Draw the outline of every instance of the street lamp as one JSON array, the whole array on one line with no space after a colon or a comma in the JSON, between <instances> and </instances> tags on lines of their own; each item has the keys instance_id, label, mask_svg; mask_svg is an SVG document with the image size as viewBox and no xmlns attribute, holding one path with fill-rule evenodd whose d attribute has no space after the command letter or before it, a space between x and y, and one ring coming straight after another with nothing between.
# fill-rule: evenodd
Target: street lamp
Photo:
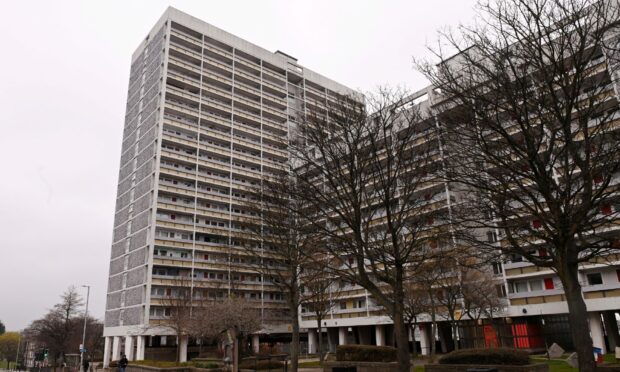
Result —
<instances>
[{"instance_id":1,"label":"street lamp","mask_svg":"<svg viewBox=\"0 0 620 372\"><path fill-rule=\"evenodd\" d=\"M85 310L84 317L83 334L82 343L82 347L80 351L80 369L82 369L84 360L85 342L86 328L87 322L88 310L89 298L90 286L88 285L82 285L82 287L86 287L87 289L87 297ZM86 372L88 371L83 371Z\"/></svg>"}]
</instances>

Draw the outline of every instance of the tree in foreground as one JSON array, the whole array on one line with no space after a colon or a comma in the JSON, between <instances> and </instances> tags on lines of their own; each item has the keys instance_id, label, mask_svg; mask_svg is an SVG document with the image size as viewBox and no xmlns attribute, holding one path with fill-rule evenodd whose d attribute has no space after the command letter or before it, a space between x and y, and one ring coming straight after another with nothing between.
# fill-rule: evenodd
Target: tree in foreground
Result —
<instances>
[{"instance_id":1,"label":"tree in foreground","mask_svg":"<svg viewBox=\"0 0 620 372\"><path fill-rule=\"evenodd\" d=\"M340 290L334 290L334 285L338 280L329 269L330 264L330 258L316 249L313 252L316 256L304 263L302 276L303 290L301 291L302 303L309 313L313 314L316 320L317 328L319 362L324 362L323 343L323 334L322 323L332 311L341 294Z\"/></svg>"},{"instance_id":2,"label":"tree in foreground","mask_svg":"<svg viewBox=\"0 0 620 372\"><path fill-rule=\"evenodd\" d=\"M415 141L423 136L431 123L423 121L417 110L412 109L411 99L406 93L386 89L366 97L366 109L346 98L331 107L325 115L310 115L293 142L292 154L298 191L293 197L302 200L308 207L304 220L319 233L326 253L338 260L337 264L330 265L331 272L343 280L363 286L394 320L394 333L398 350L399 369L408 372L410 368L408 329L404 320L405 284L415 273L417 269L432 253L428 243L441 218L433 215L433 211L424 208L425 202L423 188L430 182L428 174L434 165L432 149L436 149L435 136L428 136L425 141Z\"/></svg>"},{"instance_id":3,"label":"tree in foreground","mask_svg":"<svg viewBox=\"0 0 620 372\"><path fill-rule=\"evenodd\" d=\"M468 193L462 204L461 222L472 231L497 228L502 234L501 247L471 236L478 246L488 247L490 253L500 248L505 256L520 255L536 265L553 269L562 282L568 306L573 343L579 356L580 371L593 371L595 367L585 305L578 273L579 264L593 261L604 262L608 253L618 248L618 240L610 234L618 212L615 196L620 159L616 81L611 77L618 66L618 21L620 17L617 1L561 0L495 0L479 4L480 16L477 26L461 28L458 33L442 33L435 53L441 64L417 63L419 67L439 90L443 100L438 115L447 149L451 153L448 180L464 185Z\"/></svg>"},{"instance_id":4,"label":"tree in foreground","mask_svg":"<svg viewBox=\"0 0 620 372\"><path fill-rule=\"evenodd\" d=\"M291 365L291 371L296 372L298 367L299 349L299 310L302 303L300 276L304 267L308 266L312 259L312 254L317 246L316 234L311 227L299 214L308 209L307 202L302 199L290 197L295 194L298 186L287 173L273 179L264 180L261 191L254 202L249 201L247 207L257 217L248 219L243 225L251 232L252 239L243 244L246 253L250 256L254 263L254 268L264 279L268 279L278 291L284 294L292 327L292 339L290 351Z\"/></svg>"}]
</instances>

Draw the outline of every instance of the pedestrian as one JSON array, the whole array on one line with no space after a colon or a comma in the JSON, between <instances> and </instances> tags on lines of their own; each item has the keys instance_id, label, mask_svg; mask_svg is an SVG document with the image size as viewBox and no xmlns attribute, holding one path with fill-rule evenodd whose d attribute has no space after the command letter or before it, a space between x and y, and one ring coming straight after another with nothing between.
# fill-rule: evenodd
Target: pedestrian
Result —
<instances>
[{"instance_id":1,"label":"pedestrian","mask_svg":"<svg viewBox=\"0 0 620 372\"><path fill-rule=\"evenodd\" d=\"M125 372L126 368L128 364L128 359L127 359L125 354L122 354L122 356L118 364L119 368L119 372Z\"/></svg>"},{"instance_id":2,"label":"pedestrian","mask_svg":"<svg viewBox=\"0 0 620 372\"><path fill-rule=\"evenodd\" d=\"M84 358L82 366L83 368L83 372L88 372L89 370L90 363L89 362L88 358Z\"/></svg>"}]
</instances>

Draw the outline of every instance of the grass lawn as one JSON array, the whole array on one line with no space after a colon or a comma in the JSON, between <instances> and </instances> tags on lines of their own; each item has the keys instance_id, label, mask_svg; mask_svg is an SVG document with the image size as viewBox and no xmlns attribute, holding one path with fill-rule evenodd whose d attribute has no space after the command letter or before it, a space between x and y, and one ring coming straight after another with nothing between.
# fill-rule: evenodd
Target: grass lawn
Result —
<instances>
[{"instance_id":1,"label":"grass lawn","mask_svg":"<svg viewBox=\"0 0 620 372\"><path fill-rule=\"evenodd\" d=\"M300 362L299 365L300 368L308 368L321 367L321 365L319 361L313 361L309 362Z\"/></svg>"},{"instance_id":2,"label":"grass lawn","mask_svg":"<svg viewBox=\"0 0 620 372\"><path fill-rule=\"evenodd\" d=\"M0 360L0 368L5 369L11 369L15 368L16 364L15 362L10 362L10 363L6 360Z\"/></svg>"}]
</instances>

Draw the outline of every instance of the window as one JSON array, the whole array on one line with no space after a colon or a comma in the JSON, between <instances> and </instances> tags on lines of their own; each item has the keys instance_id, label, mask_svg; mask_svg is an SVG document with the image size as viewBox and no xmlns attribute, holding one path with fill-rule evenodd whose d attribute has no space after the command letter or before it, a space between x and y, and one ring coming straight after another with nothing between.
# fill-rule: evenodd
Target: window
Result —
<instances>
[{"instance_id":1,"label":"window","mask_svg":"<svg viewBox=\"0 0 620 372\"><path fill-rule=\"evenodd\" d=\"M496 287L496 292L498 297L501 298L505 298L506 296L506 290L505 286L501 284L498 284L494 287Z\"/></svg>"},{"instance_id":2,"label":"window","mask_svg":"<svg viewBox=\"0 0 620 372\"><path fill-rule=\"evenodd\" d=\"M514 284L516 294L517 293L521 293L528 292L528 287L527 282L523 281L524 282L515 282L515 286Z\"/></svg>"},{"instance_id":3,"label":"window","mask_svg":"<svg viewBox=\"0 0 620 372\"><path fill-rule=\"evenodd\" d=\"M499 262L495 262L492 264L493 270L494 275L498 275L502 274L503 270L502 269L502 264Z\"/></svg>"},{"instance_id":4,"label":"window","mask_svg":"<svg viewBox=\"0 0 620 372\"><path fill-rule=\"evenodd\" d=\"M592 274L587 274L587 279L588 285L598 285L603 284L602 277L601 273L590 273Z\"/></svg>"},{"instance_id":5,"label":"window","mask_svg":"<svg viewBox=\"0 0 620 372\"><path fill-rule=\"evenodd\" d=\"M545 278L544 281L545 290L550 290L554 289L554 285L553 278Z\"/></svg>"},{"instance_id":6,"label":"window","mask_svg":"<svg viewBox=\"0 0 620 372\"><path fill-rule=\"evenodd\" d=\"M340 302L340 309L345 310L346 308L346 302Z\"/></svg>"},{"instance_id":7,"label":"window","mask_svg":"<svg viewBox=\"0 0 620 372\"><path fill-rule=\"evenodd\" d=\"M538 280L531 280L530 282L529 280L530 290L533 291L539 291L543 289L542 281Z\"/></svg>"}]
</instances>

